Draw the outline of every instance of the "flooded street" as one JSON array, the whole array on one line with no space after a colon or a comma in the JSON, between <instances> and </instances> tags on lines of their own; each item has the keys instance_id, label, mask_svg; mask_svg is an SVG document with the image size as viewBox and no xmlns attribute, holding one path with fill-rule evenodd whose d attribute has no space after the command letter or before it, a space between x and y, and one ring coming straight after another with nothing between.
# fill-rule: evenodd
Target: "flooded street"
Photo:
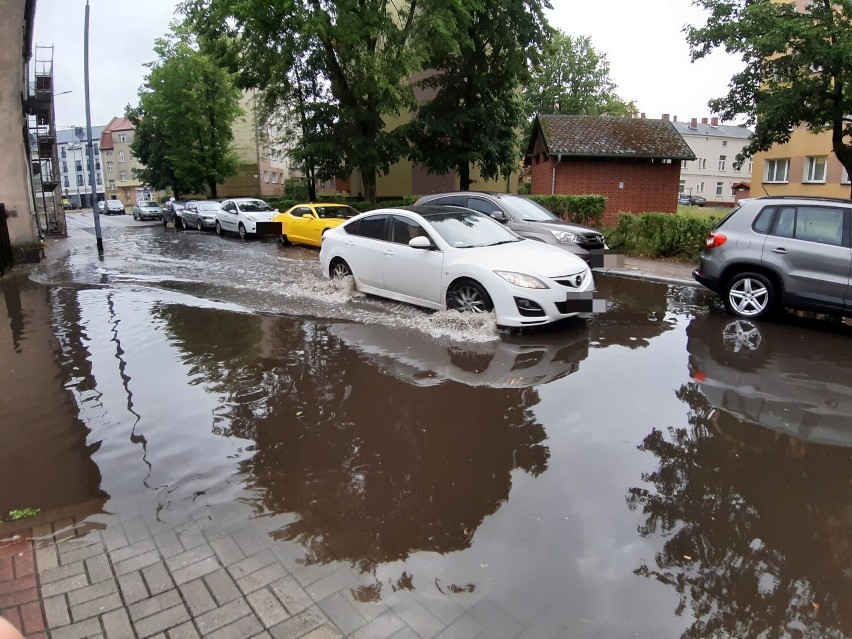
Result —
<instances>
[{"instance_id":1,"label":"flooded street","mask_svg":"<svg viewBox=\"0 0 852 639\"><path fill-rule=\"evenodd\" d=\"M317 251L172 229L104 217L105 257L78 247L2 282L0 337L0 514L26 507L42 509L41 520L85 538L93 530L108 549L110 534L157 545L151 563L190 550L192 534L215 550L198 561L216 560L249 600L248 612L273 636L314 636L409 637L849 637L852 628L852 332L844 326L795 320L752 323L727 316L716 298L701 289L599 275L596 283L609 301L609 312L526 333L500 332L488 318L464 318L366 297L321 277ZM292 616L280 618L261 612L245 579L254 558L271 576L262 582ZM196 633L207 636L189 594L179 590ZM172 554L157 541L169 533L184 544ZM198 577L221 605L211 572ZM127 556L109 560L119 584ZM84 229L92 219L71 215L68 223ZM256 633L233 629L230 637Z\"/></svg>"}]
</instances>

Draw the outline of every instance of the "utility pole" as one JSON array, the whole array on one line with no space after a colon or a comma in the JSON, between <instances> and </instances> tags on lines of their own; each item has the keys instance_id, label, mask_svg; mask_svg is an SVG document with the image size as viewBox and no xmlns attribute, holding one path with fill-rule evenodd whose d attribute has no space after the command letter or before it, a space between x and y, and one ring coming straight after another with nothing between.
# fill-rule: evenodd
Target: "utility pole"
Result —
<instances>
[{"instance_id":1,"label":"utility pole","mask_svg":"<svg viewBox=\"0 0 852 639\"><path fill-rule=\"evenodd\" d=\"M92 208L95 226L97 246L99 254L103 254L103 241L101 231L99 214L97 204L94 200L96 199L96 184L94 152L92 137L91 117L90 108L89 73L89 58L88 54L89 34L89 0L86 0L85 15L84 40L84 69L85 99L87 134L87 150L88 154L90 171L89 170L91 192L93 201Z\"/></svg>"}]
</instances>

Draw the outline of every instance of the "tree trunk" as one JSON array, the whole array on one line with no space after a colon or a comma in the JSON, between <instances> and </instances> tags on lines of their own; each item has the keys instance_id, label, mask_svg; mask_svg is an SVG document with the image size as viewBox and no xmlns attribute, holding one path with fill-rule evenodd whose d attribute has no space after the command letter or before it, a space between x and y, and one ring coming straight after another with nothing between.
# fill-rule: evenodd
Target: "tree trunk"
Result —
<instances>
[{"instance_id":1,"label":"tree trunk","mask_svg":"<svg viewBox=\"0 0 852 639\"><path fill-rule=\"evenodd\" d=\"M211 180L208 182L208 186L210 193L211 200L212 199L217 199L217 185L215 180Z\"/></svg>"},{"instance_id":2,"label":"tree trunk","mask_svg":"<svg viewBox=\"0 0 852 639\"><path fill-rule=\"evenodd\" d=\"M458 167L459 178L460 188L461 191L469 191L471 182L470 175L470 164L465 162Z\"/></svg>"},{"instance_id":3,"label":"tree trunk","mask_svg":"<svg viewBox=\"0 0 852 639\"><path fill-rule=\"evenodd\" d=\"M374 208L376 205L376 197L377 178L375 170L365 171L367 170L362 169L362 180L364 188L364 197Z\"/></svg>"},{"instance_id":4,"label":"tree trunk","mask_svg":"<svg viewBox=\"0 0 852 639\"><path fill-rule=\"evenodd\" d=\"M305 167L306 171L307 185L308 190L309 202L317 202L316 184L315 181L315 169L312 160L309 159L306 163Z\"/></svg>"}]
</instances>

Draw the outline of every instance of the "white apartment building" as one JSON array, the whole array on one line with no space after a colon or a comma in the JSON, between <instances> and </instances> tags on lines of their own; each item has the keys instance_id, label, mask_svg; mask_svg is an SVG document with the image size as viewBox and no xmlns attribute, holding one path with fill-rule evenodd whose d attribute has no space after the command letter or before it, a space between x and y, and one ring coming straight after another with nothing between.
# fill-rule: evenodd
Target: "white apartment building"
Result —
<instances>
[{"instance_id":1,"label":"white apartment building","mask_svg":"<svg viewBox=\"0 0 852 639\"><path fill-rule=\"evenodd\" d=\"M92 207L90 171L87 144L86 128L77 127L57 130L56 136L57 140L58 168L61 196L77 208L88 208ZM99 142L105 126L92 126L92 138L94 146L96 200L104 200L104 179Z\"/></svg>"},{"instance_id":2,"label":"white apartment building","mask_svg":"<svg viewBox=\"0 0 852 639\"><path fill-rule=\"evenodd\" d=\"M717 117L700 119L693 118L688 122L678 122L676 117L672 123L696 156L696 160L682 161L679 193L704 196L709 204L727 205L732 206L735 201L734 185L751 182L752 161L751 157L737 170L734 165L737 156L747 144L753 131L741 126L719 124ZM664 114L663 119L669 118Z\"/></svg>"}]
</instances>

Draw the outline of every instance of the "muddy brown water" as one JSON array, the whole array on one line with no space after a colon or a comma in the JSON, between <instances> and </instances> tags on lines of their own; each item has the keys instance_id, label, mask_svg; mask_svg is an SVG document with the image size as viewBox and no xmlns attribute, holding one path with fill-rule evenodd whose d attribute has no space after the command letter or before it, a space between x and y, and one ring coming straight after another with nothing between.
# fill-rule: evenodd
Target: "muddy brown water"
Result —
<instances>
[{"instance_id":1,"label":"muddy brown water","mask_svg":"<svg viewBox=\"0 0 852 639\"><path fill-rule=\"evenodd\" d=\"M0 514L15 508L63 509L160 519L188 511L208 528L226 530L248 521L305 564L345 566L361 579L347 594L353 606L393 601L399 594L493 607L494 626L486 636L647 637L850 636L852 630L852 336L844 326L793 319L776 323L735 321L700 289L600 276L597 284L609 300L609 312L526 334L498 332L489 323L455 323L444 316L354 295L321 280L314 251L150 228L108 227L106 239L122 246L99 260L86 250L2 280L0 307Z\"/></svg>"}]
</instances>

